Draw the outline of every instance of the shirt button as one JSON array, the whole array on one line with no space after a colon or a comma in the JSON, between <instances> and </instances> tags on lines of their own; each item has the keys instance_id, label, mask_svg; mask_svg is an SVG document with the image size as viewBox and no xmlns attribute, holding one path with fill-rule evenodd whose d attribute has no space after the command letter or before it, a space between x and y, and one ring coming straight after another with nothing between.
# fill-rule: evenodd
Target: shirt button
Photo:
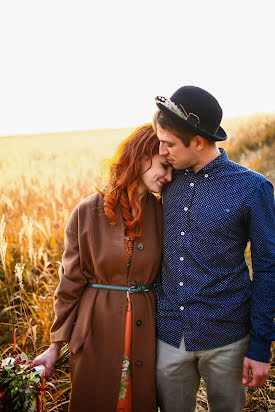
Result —
<instances>
[{"instance_id":1,"label":"shirt button","mask_svg":"<svg viewBox=\"0 0 275 412\"><path fill-rule=\"evenodd\" d=\"M139 368L143 366L143 361L142 361L139 360L135 362L136 367L140 367Z\"/></svg>"},{"instance_id":2,"label":"shirt button","mask_svg":"<svg viewBox=\"0 0 275 412\"><path fill-rule=\"evenodd\" d=\"M194 183L190 183L190 186L193 187L194 187Z\"/></svg>"},{"instance_id":3,"label":"shirt button","mask_svg":"<svg viewBox=\"0 0 275 412\"><path fill-rule=\"evenodd\" d=\"M141 320L137 320L136 322L136 326L138 326L138 327L142 325L142 321Z\"/></svg>"},{"instance_id":4,"label":"shirt button","mask_svg":"<svg viewBox=\"0 0 275 412\"><path fill-rule=\"evenodd\" d=\"M182 231L181 234L183 237L185 234L185 232Z\"/></svg>"},{"instance_id":5,"label":"shirt button","mask_svg":"<svg viewBox=\"0 0 275 412\"><path fill-rule=\"evenodd\" d=\"M188 211L188 207L184 207L184 211Z\"/></svg>"},{"instance_id":6,"label":"shirt button","mask_svg":"<svg viewBox=\"0 0 275 412\"><path fill-rule=\"evenodd\" d=\"M205 174L204 177L206 178L210 175L207 174Z\"/></svg>"},{"instance_id":7,"label":"shirt button","mask_svg":"<svg viewBox=\"0 0 275 412\"><path fill-rule=\"evenodd\" d=\"M138 243L137 247L138 247L139 250L143 250L144 246L142 243Z\"/></svg>"},{"instance_id":8,"label":"shirt button","mask_svg":"<svg viewBox=\"0 0 275 412\"><path fill-rule=\"evenodd\" d=\"M181 306L180 309L182 312L184 310L184 306Z\"/></svg>"},{"instance_id":9,"label":"shirt button","mask_svg":"<svg viewBox=\"0 0 275 412\"><path fill-rule=\"evenodd\" d=\"M183 286L183 282L182 281L178 283L180 284L178 285Z\"/></svg>"},{"instance_id":10,"label":"shirt button","mask_svg":"<svg viewBox=\"0 0 275 412\"><path fill-rule=\"evenodd\" d=\"M180 259L180 261L183 261L184 259L185 258L181 256Z\"/></svg>"}]
</instances>

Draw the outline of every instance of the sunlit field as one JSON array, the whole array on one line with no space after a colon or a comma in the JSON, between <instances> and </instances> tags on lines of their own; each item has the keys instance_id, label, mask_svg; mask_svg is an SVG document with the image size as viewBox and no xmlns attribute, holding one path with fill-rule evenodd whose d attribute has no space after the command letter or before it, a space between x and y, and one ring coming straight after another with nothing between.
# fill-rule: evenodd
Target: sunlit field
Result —
<instances>
[{"instance_id":1,"label":"sunlit field","mask_svg":"<svg viewBox=\"0 0 275 412\"><path fill-rule=\"evenodd\" d=\"M0 342L1 351L5 354L12 356L23 351L32 357L41 352L49 345L49 331L53 318L53 294L58 282L58 270L63 250L64 228L71 211L79 201L95 191L95 186L102 187L106 180L105 160L112 156L116 147L133 129L107 129L100 130L19 136L0 137L0 285L1 289L0 302L0 323L1 327ZM275 113L244 118L227 120L222 123L229 134L229 140L223 144L232 159L264 174L274 183L275 179ZM62 366L58 367L50 380L50 389L42 398L44 411L66 411L68 406L70 383L68 362L63 362ZM275 388L274 368L264 389L249 390L246 411L262 411L275 410L274 392ZM198 399L198 411L206 411L207 407L204 386L202 385ZM249 253L247 258L250 263Z\"/></svg>"}]
</instances>

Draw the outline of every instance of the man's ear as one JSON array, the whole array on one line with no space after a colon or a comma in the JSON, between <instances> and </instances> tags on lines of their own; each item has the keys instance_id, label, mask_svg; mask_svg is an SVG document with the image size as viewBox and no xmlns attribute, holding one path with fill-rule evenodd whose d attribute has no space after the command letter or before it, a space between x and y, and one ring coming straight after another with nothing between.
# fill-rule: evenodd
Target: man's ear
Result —
<instances>
[{"instance_id":1,"label":"man's ear","mask_svg":"<svg viewBox=\"0 0 275 412\"><path fill-rule=\"evenodd\" d=\"M199 135L195 135L190 142L190 144L195 151L199 152L203 150L206 144L206 139Z\"/></svg>"}]
</instances>

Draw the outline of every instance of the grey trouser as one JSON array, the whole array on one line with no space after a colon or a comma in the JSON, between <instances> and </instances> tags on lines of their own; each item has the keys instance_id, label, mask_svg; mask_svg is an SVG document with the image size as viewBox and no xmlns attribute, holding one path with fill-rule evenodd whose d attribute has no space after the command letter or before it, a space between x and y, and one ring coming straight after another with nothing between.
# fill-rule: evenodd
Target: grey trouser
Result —
<instances>
[{"instance_id":1,"label":"grey trouser","mask_svg":"<svg viewBox=\"0 0 275 412\"><path fill-rule=\"evenodd\" d=\"M212 412L240 412L244 406L246 398L246 388L242 384L242 379L243 359L246 352L249 340L249 335L244 338L231 344L216 349L200 351L186 351L183 337L179 348L176 348L158 339L156 370L158 401L162 412L191 412L195 411L196 403L196 397L200 382L200 377L203 378L206 384L209 409Z\"/></svg>"}]
</instances>

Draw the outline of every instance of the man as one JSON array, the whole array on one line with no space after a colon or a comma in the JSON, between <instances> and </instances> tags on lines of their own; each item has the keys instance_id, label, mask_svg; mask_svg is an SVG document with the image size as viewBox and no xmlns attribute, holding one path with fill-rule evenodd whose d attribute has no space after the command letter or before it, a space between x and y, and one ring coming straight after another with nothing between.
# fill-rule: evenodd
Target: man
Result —
<instances>
[{"instance_id":1,"label":"man","mask_svg":"<svg viewBox=\"0 0 275 412\"><path fill-rule=\"evenodd\" d=\"M225 131L221 128L222 110L216 99L205 90L192 86L184 86L177 90L170 99L158 96L155 101L159 109L153 121L160 143L159 153L166 156L175 169L173 181L167 185L163 196L164 218L164 255L161 278L157 287L158 305L157 324L158 328L157 383L159 402L162 412L191 412L195 410L196 398L201 376L206 383L209 406L212 412L241 412L245 402L245 387L259 387L264 385L269 373L270 342L274 337L274 314L275 234L275 214L273 188L271 183L263 176L229 160L224 149L218 149L215 142L227 139ZM253 282L250 277L243 253L249 240L251 242Z\"/></svg>"}]
</instances>

